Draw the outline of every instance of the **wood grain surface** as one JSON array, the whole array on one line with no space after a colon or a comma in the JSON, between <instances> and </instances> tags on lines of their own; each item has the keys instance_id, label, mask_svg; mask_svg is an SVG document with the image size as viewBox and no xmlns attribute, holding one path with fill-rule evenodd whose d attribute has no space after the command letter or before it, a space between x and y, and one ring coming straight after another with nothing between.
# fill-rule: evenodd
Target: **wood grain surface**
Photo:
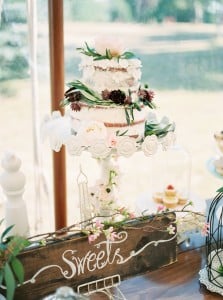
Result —
<instances>
[{"instance_id":1,"label":"wood grain surface","mask_svg":"<svg viewBox=\"0 0 223 300\"><path fill-rule=\"evenodd\" d=\"M208 300L222 300L223 298L221 295L208 291L204 285L200 284L199 279L199 272L205 265L206 259L204 243L204 239L198 235L193 235L190 240L190 243L186 242L179 246L178 251L177 262L168 266L149 272L149 271L142 275L135 276L122 281L119 287L122 293L123 293L127 300L199 300L203 299ZM96 294L89 299L94 300L102 300L107 299L103 294Z\"/></svg>"}]
</instances>

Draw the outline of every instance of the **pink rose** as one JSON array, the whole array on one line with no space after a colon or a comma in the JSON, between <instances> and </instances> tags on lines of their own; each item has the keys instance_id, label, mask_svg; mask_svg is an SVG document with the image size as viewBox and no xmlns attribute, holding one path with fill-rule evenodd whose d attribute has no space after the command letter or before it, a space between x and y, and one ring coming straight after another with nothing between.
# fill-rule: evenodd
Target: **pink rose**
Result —
<instances>
[{"instance_id":1,"label":"pink rose","mask_svg":"<svg viewBox=\"0 0 223 300\"><path fill-rule=\"evenodd\" d=\"M95 39L95 49L97 52L98 53L102 55L106 55L106 50L109 50L111 55L114 57L115 57L119 56L125 52L124 46L121 40L120 40L116 38L98 37L100 38Z\"/></svg>"}]
</instances>

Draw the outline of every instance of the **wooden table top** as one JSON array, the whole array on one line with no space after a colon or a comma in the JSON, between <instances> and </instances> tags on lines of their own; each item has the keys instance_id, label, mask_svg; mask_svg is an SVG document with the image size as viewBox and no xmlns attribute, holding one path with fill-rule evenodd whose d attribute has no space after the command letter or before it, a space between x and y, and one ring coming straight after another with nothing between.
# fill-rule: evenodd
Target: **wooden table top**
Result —
<instances>
[{"instance_id":1,"label":"wooden table top","mask_svg":"<svg viewBox=\"0 0 223 300\"><path fill-rule=\"evenodd\" d=\"M205 247L203 246L204 240L195 237L195 240L192 239L189 247L185 246L185 243L180 246L178 250L178 261L172 264L142 275L127 279L121 282L119 288L127 300L163 300L167 299L172 300L196 300L203 299L208 300L223 299L221 295L208 291L199 281L199 272L206 264ZM108 299L101 295L98 294L90 299Z\"/></svg>"}]
</instances>

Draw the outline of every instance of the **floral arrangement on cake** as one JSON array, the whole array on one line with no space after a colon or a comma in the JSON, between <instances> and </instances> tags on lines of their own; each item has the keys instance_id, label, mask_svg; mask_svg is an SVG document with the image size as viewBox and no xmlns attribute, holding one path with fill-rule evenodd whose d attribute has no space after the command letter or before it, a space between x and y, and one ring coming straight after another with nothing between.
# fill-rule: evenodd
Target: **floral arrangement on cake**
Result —
<instances>
[{"instance_id":1,"label":"floral arrangement on cake","mask_svg":"<svg viewBox=\"0 0 223 300\"><path fill-rule=\"evenodd\" d=\"M65 93L65 98L61 102L61 106L70 105L71 109L75 111L80 111L83 103L93 106L101 105L102 106L111 106L120 105L124 106L126 114L126 120L129 125L134 120L134 109L141 111L140 110L143 105L150 107L150 108L155 110L156 106L153 100L154 96L154 92L151 90L149 90L147 85L143 88L140 87L137 92L138 98L136 101L133 98L130 89L127 95L119 89L110 91L106 90L102 91L101 95L89 88L85 84L78 80L76 80L67 84L69 88Z\"/></svg>"},{"instance_id":2,"label":"floral arrangement on cake","mask_svg":"<svg viewBox=\"0 0 223 300\"><path fill-rule=\"evenodd\" d=\"M130 59L135 57L135 54L131 52L125 50L123 45L119 40L110 38L103 38L103 40L98 38L95 42L95 48L90 47L85 41L85 47L76 48L81 52L81 53L88 56L92 56L94 60L111 59L116 58L117 60L122 59Z\"/></svg>"}]
</instances>

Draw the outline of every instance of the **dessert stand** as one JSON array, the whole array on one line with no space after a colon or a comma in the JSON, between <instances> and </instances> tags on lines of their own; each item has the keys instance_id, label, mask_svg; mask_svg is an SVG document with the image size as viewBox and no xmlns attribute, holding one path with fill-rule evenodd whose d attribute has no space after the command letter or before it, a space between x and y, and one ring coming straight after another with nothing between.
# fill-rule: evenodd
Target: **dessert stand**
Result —
<instances>
[{"instance_id":1,"label":"dessert stand","mask_svg":"<svg viewBox=\"0 0 223 300\"><path fill-rule=\"evenodd\" d=\"M142 142L137 142L135 138L121 136L111 143L104 139L89 139L89 136L83 138L71 134L69 118L54 112L52 118L46 118L42 127L42 134L50 140L51 148L56 151L60 151L61 146L65 145L69 153L74 156L78 156L87 151L96 159L101 170L100 185L96 185L96 190L102 189L102 193L96 199L99 203L98 207L89 197L88 179L81 165L77 181L79 192L81 222L77 233L73 233L77 228L70 226L45 238L45 247L34 246L22 252L19 257L24 266L26 277L24 283L16 291L16 298L22 295L28 299L35 300L33 294L44 296L53 292L60 286L71 286L86 296L98 292L106 294L110 299L125 299L118 287L122 279L170 264L176 261L177 232L176 234L175 214L171 212L147 215L135 216L126 218L126 210L121 215L122 208L117 216L118 204L116 200L116 184L119 180L116 159L123 157L128 159L139 152L148 157L154 155L159 147L165 150L175 141L174 132L169 132L164 138L159 139L155 136L149 136ZM100 234L96 240L90 240L93 230L103 222L112 222L121 222L121 226L114 231L111 225L102 230L104 234ZM82 232L88 232L92 233L88 237Z\"/></svg>"},{"instance_id":2,"label":"dessert stand","mask_svg":"<svg viewBox=\"0 0 223 300\"><path fill-rule=\"evenodd\" d=\"M84 152L88 152L97 163L100 175L94 187L95 190L100 190L101 197L106 200L101 200L99 195L94 195L96 199L89 199L89 192L88 179L82 166L80 166L80 173L77 179L79 194L79 204L81 208L80 214L87 219L89 218L89 203L93 201L101 204L96 208L97 204L93 203L95 213L100 215L111 214L112 210L117 208L117 201L119 190L119 185L122 176L119 165L122 164L121 160L128 160L134 157L133 164L138 164L137 156L141 155L146 158L152 158L159 150L166 151L174 145L175 141L175 133L172 131L167 132L165 136L159 138L155 135L148 135L143 140L140 136L137 138L124 135L117 136L111 135L112 136L105 135L106 128L101 123L94 121L87 123L85 128L79 133L72 134L73 129L71 126L69 115L62 116L58 111L54 111L51 117L47 117L42 125L42 133L43 139L49 139L51 149L58 152L64 144L68 153L72 156L80 157ZM140 181L140 178L137 178L137 185ZM80 181L81 176L85 183ZM144 168L142 160L142 166L139 168ZM85 221L82 217L80 221ZM96 170L88 170L95 172ZM136 176L141 175L136 173Z\"/></svg>"}]
</instances>

